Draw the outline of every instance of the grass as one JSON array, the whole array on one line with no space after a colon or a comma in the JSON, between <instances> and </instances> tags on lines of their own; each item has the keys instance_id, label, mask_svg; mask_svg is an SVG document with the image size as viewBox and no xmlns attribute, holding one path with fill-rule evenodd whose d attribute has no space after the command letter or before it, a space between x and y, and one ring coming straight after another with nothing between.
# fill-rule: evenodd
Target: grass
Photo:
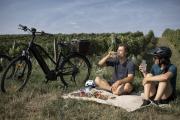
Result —
<instances>
[{"instance_id":1,"label":"grass","mask_svg":"<svg viewBox=\"0 0 180 120\"><path fill-rule=\"evenodd\" d=\"M135 112L129 113L124 110L120 108L107 105L100 104L93 102L82 101L70 99L62 99L61 96L63 94L76 89L77 88L71 87L66 91L63 90L61 86L62 85L61 81L53 81L46 84L44 81L45 79L43 74L41 70L38 66L35 66L32 73L31 77L27 85L23 91L18 93L12 94L6 94L0 93L0 118L3 120L9 119L18 120L22 119L24 120L28 119L43 120L41 119L48 120L93 120L117 120L122 119L128 120L135 119L142 120L146 119L151 120L157 120L161 119L165 120L176 119L180 118L180 95L175 102L171 103L172 107L168 109L164 109L152 107L146 108ZM100 70L94 64L92 71L92 75L91 73L90 79L94 79L96 74L101 75L105 77L110 77L109 71L105 69ZM141 78L137 77L135 83L136 91L142 90L140 83ZM177 80L178 81L177 86L178 94L180 94L180 87L179 76ZM99 74L95 71L99 70Z\"/></svg>"}]
</instances>

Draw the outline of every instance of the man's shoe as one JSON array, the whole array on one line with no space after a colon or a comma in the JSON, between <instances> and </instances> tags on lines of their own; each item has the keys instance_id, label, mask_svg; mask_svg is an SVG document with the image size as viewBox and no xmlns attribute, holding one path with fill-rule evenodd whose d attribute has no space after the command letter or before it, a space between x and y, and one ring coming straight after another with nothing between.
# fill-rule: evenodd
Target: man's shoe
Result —
<instances>
[{"instance_id":1,"label":"man's shoe","mask_svg":"<svg viewBox=\"0 0 180 120\"><path fill-rule=\"evenodd\" d=\"M141 106L142 107L148 106L152 103L151 102L150 100L145 100L144 98L143 103Z\"/></svg>"},{"instance_id":2,"label":"man's shoe","mask_svg":"<svg viewBox=\"0 0 180 120\"><path fill-rule=\"evenodd\" d=\"M160 100L153 100L152 99L151 104L155 106L159 106L160 104Z\"/></svg>"}]
</instances>

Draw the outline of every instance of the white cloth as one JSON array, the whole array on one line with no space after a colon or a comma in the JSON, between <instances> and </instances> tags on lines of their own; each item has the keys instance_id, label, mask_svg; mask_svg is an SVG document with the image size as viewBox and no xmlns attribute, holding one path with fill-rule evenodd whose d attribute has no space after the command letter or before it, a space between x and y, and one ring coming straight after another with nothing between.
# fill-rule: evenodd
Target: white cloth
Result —
<instances>
[{"instance_id":1,"label":"white cloth","mask_svg":"<svg viewBox=\"0 0 180 120\"><path fill-rule=\"evenodd\" d=\"M120 95L122 96L113 95L112 93L102 90L93 89L89 92L91 93L92 92L99 92L103 95L105 95L108 99L105 100L97 98L92 96L93 97L85 97L75 96L71 93L76 93L80 92L79 90L77 91L72 92L68 94L63 95L62 97L65 99L70 98L74 99L83 100L94 101L100 103L114 106L123 108L124 109L129 112L135 111L135 110L139 109L141 105L143 102L143 98L141 94L137 93L133 93L130 95Z\"/></svg>"}]
</instances>

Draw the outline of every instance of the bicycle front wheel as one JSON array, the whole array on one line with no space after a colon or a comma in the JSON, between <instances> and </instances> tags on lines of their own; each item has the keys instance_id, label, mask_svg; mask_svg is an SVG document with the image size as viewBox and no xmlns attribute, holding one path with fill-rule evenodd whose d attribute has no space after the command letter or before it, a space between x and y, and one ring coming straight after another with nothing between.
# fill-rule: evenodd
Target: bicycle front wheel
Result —
<instances>
[{"instance_id":1,"label":"bicycle front wheel","mask_svg":"<svg viewBox=\"0 0 180 120\"><path fill-rule=\"evenodd\" d=\"M64 84L70 86L74 86L74 85L78 86L82 86L82 85L84 86L85 81L89 78L90 74L91 65L90 64L87 58L79 54L72 54L63 61L60 67L61 72L62 70L62 75L61 79Z\"/></svg>"},{"instance_id":2,"label":"bicycle front wheel","mask_svg":"<svg viewBox=\"0 0 180 120\"><path fill-rule=\"evenodd\" d=\"M1 83L1 88L2 92L12 93L22 90L26 84L31 73L32 67L31 63L26 57L22 56L21 56L19 57L18 57L11 61L11 63L10 63L2 76ZM11 77L9 77L10 75L8 74L12 74ZM11 71L14 70L13 72Z\"/></svg>"}]
</instances>

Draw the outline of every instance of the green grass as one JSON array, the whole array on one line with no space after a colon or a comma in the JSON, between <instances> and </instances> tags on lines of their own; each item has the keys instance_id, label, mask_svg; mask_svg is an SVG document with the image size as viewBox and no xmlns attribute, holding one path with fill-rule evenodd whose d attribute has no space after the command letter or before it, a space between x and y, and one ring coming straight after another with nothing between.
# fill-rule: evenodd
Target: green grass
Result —
<instances>
[{"instance_id":1,"label":"green grass","mask_svg":"<svg viewBox=\"0 0 180 120\"><path fill-rule=\"evenodd\" d=\"M32 73L31 77L27 85L23 91L19 93L11 94L6 94L0 93L0 119L10 119L17 120L21 119L25 120L34 119L57 120L98 120L96 119L103 120L117 120L121 119L126 120L145 120L143 119L150 120L168 120L173 119L177 120L180 116L180 95L175 102L171 103L172 108L166 109L151 107L143 109L130 113L129 113L124 110L120 108L107 105L100 104L93 102L82 101L70 99L61 99L61 95L69 92L77 88L71 87L66 91L63 90L61 81L51 81L46 84L44 81L45 79L43 74L41 70L38 66L35 66ZM106 77L110 77L110 69L102 69L99 73L95 72L100 69L93 65L92 73L89 79L94 79L97 74ZM141 84L140 80L143 78L136 77L135 85L137 90L135 91L142 90ZM178 94L180 94L180 77L178 77L177 81L177 86Z\"/></svg>"}]
</instances>

